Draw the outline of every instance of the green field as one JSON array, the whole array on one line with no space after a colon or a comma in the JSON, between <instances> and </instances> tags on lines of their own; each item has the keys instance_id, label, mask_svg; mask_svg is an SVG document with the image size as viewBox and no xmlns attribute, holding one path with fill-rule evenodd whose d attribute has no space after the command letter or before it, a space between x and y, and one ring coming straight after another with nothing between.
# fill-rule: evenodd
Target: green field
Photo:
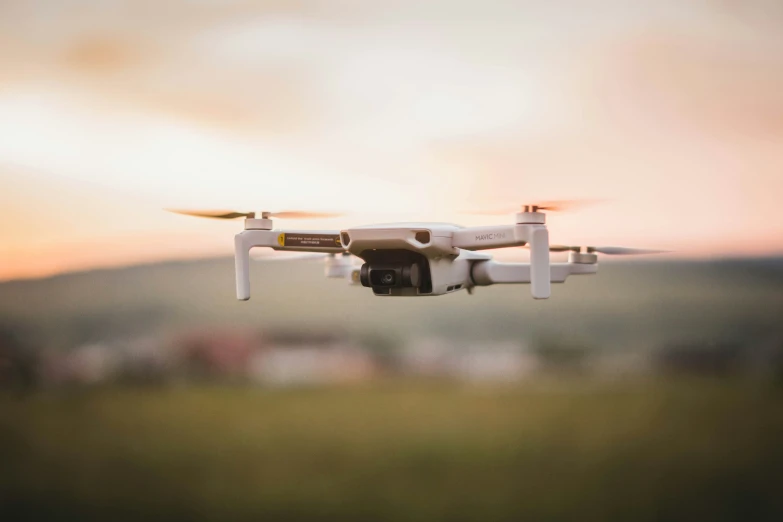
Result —
<instances>
[{"instance_id":1,"label":"green field","mask_svg":"<svg viewBox=\"0 0 783 522\"><path fill-rule=\"evenodd\" d=\"M395 381L348 387L281 390L235 387L143 389L87 389L0 397L0 499L5 520L44 519L173 520L783 520L783 391L772 384L705 380L599 383L578 379L552 379L511 386L468 386L446 383Z\"/></svg>"}]
</instances>

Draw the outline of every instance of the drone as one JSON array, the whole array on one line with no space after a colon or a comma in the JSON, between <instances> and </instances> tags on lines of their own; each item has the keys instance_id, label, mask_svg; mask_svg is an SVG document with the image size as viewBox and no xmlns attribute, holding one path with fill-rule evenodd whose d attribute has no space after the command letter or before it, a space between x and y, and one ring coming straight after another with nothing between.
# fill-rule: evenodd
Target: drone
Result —
<instances>
[{"instance_id":1,"label":"drone","mask_svg":"<svg viewBox=\"0 0 783 522\"><path fill-rule=\"evenodd\" d=\"M570 275L597 274L598 254L615 255L651 254L665 252L661 250L603 246L570 246L550 244L545 212L562 210L569 205L564 202L545 202L520 206L512 222L504 225L467 227L445 223L395 223L360 226L339 230L294 230L274 229L272 218L287 219L333 218L341 214L302 211L258 212L169 210L178 214L219 219L244 219L244 230L234 238L237 300L247 301L250 297L250 249L264 247L279 251L317 253L326 256L325 276L332 278L342 278L371 289L375 296L439 296L466 289L470 294L475 287L502 284L529 284L533 299L548 299L551 294L551 283L564 283ZM525 247L530 249L530 262L496 262L487 251L508 247ZM550 263L550 252L568 252L568 262ZM354 266L354 257L363 260L362 266Z\"/></svg>"}]
</instances>

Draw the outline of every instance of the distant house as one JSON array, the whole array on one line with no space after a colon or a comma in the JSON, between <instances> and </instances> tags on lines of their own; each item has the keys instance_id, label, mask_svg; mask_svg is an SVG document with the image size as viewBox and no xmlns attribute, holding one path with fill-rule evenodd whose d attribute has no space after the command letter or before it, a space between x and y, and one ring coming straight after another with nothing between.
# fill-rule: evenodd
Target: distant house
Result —
<instances>
[{"instance_id":1,"label":"distant house","mask_svg":"<svg viewBox=\"0 0 783 522\"><path fill-rule=\"evenodd\" d=\"M425 337L410 341L401 354L401 368L404 372L416 375L434 377L449 377L471 381L515 381L530 375L539 369L541 364L538 356L528 350L519 342L502 341L465 344L437 337Z\"/></svg>"},{"instance_id":2,"label":"distant house","mask_svg":"<svg viewBox=\"0 0 783 522\"><path fill-rule=\"evenodd\" d=\"M345 336L328 332L276 331L265 336L262 349L257 351L251 356L248 367L248 374L253 381L278 386L352 382L370 379L378 372L377 366L371 355L355 341Z\"/></svg>"},{"instance_id":3,"label":"distant house","mask_svg":"<svg viewBox=\"0 0 783 522\"><path fill-rule=\"evenodd\" d=\"M103 343L93 343L83 345L52 359L50 374L54 383L99 384L112 380L121 363L119 355L110 345Z\"/></svg>"},{"instance_id":4,"label":"distant house","mask_svg":"<svg viewBox=\"0 0 783 522\"><path fill-rule=\"evenodd\" d=\"M180 363L187 376L194 378L220 378L243 377L253 354L261 349L262 343L260 336L254 332L220 331L195 331L180 336L173 341L174 349L180 359Z\"/></svg>"},{"instance_id":5,"label":"distant house","mask_svg":"<svg viewBox=\"0 0 783 522\"><path fill-rule=\"evenodd\" d=\"M168 347L164 340L153 336L148 337L141 337L121 344L117 347L122 359L122 364L117 374L117 378L126 382L143 383L162 382L177 375L177 369L181 362L176 353Z\"/></svg>"},{"instance_id":6,"label":"distant house","mask_svg":"<svg viewBox=\"0 0 783 522\"><path fill-rule=\"evenodd\" d=\"M443 337L427 336L410 339L403 347L399 355L399 367L405 373L420 376L442 376L447 375L454 349L453 343Z\"/></svg>"},{"instance_id":7,"label":"distant house","mask_svg":"<svg viewBox=\"0 0 783 522\"><path fill-rule=\"evenodd\" d=\"M515 381L530 376L540 369L541 364L538 356L531 352L522 350L519 344L510 342L497 342L470 345L467 349L454 355L449 368L451 375L464 380L475 381Z\"/></svg>"}]
</instances>

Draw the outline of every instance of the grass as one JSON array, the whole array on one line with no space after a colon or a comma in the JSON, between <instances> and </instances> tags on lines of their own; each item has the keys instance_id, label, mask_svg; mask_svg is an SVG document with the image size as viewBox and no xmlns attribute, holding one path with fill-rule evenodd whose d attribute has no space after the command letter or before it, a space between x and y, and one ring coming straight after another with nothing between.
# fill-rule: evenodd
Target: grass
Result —
<instances>
[{"instance_id":1,"label":"grass","mask_svg":"<svg viewBox=\"0 0 783 522\"><path fill-rule=\"evenodd\" d=\"M223 520L782 520L783 446L783 392L753 383L714 381L652 381L606 385L573 379L565 381L541 381L515 386L461 386L454 384L398 381L359 386L275 391L251 388L100 389L0 397L0 511L15 515L4 519Z\"/></svg>"}]
</instances>

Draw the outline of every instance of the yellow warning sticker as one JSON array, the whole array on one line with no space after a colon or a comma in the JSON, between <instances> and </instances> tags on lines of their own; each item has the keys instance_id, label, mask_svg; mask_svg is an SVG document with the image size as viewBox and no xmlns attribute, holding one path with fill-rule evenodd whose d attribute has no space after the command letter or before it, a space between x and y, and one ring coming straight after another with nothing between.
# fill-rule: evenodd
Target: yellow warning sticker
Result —
<instances>
[{"instance_id":1,"label":"yellow warning sticker","mask_svg":"<svg viewBox=\"0 0 783 522\"><path fill-rule=\"evenodd\" d=\"M340 248L341 246L339 235L329 234L310 234L288 233L282 233L278 235L278 245L285 247L334 248L336 247Z\"/></svg>"}]
</instances>

